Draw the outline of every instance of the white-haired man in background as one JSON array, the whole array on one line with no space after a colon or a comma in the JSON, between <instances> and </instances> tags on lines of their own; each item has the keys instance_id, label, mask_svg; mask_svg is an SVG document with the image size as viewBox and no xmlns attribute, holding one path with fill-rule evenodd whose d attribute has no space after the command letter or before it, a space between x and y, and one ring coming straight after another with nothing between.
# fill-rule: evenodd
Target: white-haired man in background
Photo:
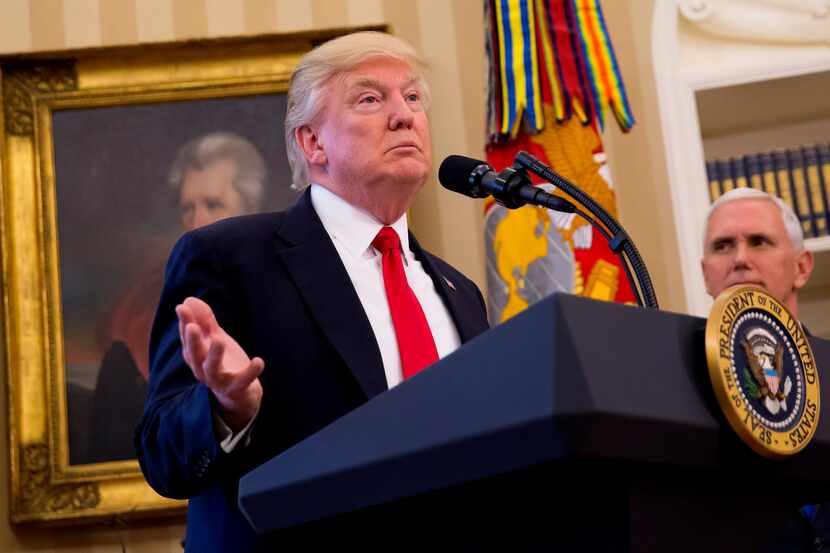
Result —
<instances>
[{"instance_id":1,"label":"white-haired man in background","mask_svg":"<svg viewBox=\"0 0 830 553\"><path fill-rule=\"evenodd\" d=\"M254 534L236 504L239 477L488 329L484 301L476 286L452 267L421 249L407 228L406 211L431 172L432 160L427 111L430 99L421 61L410 45L386 34L366 32L340 37L313 50L301 60L291 79L285 128L295 187L308 188L291 211L230 219L186 234L172 252L151 338L151 365L148 398L136 434L138 457L147 481L163 496L189 498L186 551L207 552L274 550L277 546Z\"/></svg>"},{"instance_id":2,"label":"white-haired man in background","mask_svg":"<svg viewBox=\"0 0 830 553\"><path fill-rule=\"evenodd\" d=\"M727 288L739 284L754 284L762 287L786 306L794 316L798 318L798 292L808 281L814 266L813 254L804 247L803 232L798 218L790 207L779 198L752 188L736 188L722 195L711 205L707 218L704 239L704 252L701 264L707 291L714 298ZM777 553L819 551L830 538L830 503L806 505L793 511L793 516L786 520L774 531L764 551Z\"/></svg>"},{"instance_id":3,"label":"white-haired man in background","mask_svg":"<svg viewBox=\"0 0 830 553\"><path fill-rule=\"evenodd\" d=\"M779 198L758 190L749 188L737 188L722 195L711 206L707 217L704 239L704 252L701 264L707 291L714 299L726 288L738 284L755 284L761 286L786 306L798 318L798 292L807 282L813 269L814 262L812 253L804 248L803 237L800 222L791 208Z\"/></svg>"}]
</instances>

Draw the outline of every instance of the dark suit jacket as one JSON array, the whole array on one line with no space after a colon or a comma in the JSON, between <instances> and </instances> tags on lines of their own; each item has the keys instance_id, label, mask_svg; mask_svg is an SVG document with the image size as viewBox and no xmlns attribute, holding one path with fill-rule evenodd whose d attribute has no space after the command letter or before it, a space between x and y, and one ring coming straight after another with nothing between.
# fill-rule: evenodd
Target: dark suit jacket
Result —
<instances>
[{"instance_id":1,"label":"dark suit jacket","mask_svg":"<svg viewBox=\"0 0 830 553\"><path fill-rule=\"evenodd\" d=\"M175 245L166 272L165 285L151 336L151 368L147 402L135 435L138 457L146 479L157 492L167 497L190 498L186 542L188 552L264 551L267 545L252 531L237 506L237 483L242 475L387 389L379 348L363 308L331 240L314 211L308 190L288 212L233 218L187 234ZM175 306L190 295L202 298L212 307L221 326L252 356L261 356L266 364L261 380L265 393L248 445L224 454L214 432L209 389L196 381L181 356ZM484 301L476 286L446 263L422 250L411 235L409 246L422 263L453 318L462 343L488 329Z\"/></svg>"},{"instance_id":2,"label":"dark suit jacket","mask_svg":"<svg viewBox=\"0 0 830 553\"><path fill-rule=\"evenodd\" d=\"M776 528L771 529L769 540L762 553L807 553L826 550L830 544L830 502L804 506L800 508L793 507L791 515ZM802 322L802 328L807 336L812 337L810 330ZM810 507L814 509L810 513Z\"/></svg>"}]
</instances>

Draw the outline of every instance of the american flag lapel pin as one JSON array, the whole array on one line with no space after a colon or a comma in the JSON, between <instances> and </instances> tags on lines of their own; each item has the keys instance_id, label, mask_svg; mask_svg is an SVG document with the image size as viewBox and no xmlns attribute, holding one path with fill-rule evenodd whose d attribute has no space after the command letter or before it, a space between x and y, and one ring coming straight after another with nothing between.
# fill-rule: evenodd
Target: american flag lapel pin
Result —
<instances>
[{"instance_id":1,"label":"american flag lapel pin","mask_svg":"<svg viewBox=\"0 0 830 553\"><path fill-rule=\"evenodd\" d=\"M444 277L444 281L445 281L449 288L455 291L456 289L454 285L448 278Z\"/></svg>"}]
</instances>

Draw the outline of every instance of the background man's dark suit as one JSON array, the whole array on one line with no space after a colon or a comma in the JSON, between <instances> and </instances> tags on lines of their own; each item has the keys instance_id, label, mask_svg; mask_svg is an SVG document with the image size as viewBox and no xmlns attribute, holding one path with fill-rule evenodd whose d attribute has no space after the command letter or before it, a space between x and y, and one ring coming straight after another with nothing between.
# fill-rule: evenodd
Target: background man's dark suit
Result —
<instances>
[{"instance_id":1,"label":"background man's dark suit","mask_svg":"<svg viewBox=\"0 0 830 553\"><path fill-rule=\"evenodd\" d=\"M237 507L237 478L388 388L380 353L364 310L334 246L313 209L308 189L295 207L285 213L256 215L227 220L185 235L175 247L167 268L166 281L151 338L151 374L146 409L136 432L136 446L144 474L154 488L165 496L190 497L187 545L189 551L255 551L257 540ZM260 378L265 392L247 447L240 444L230 455L222 452L215 434L211 408L212 395L206 386L198 383L182 359L175 306L191 295L202 298L212 307L221 326L252 356L263 357L266 367ZM477 286L446 263L422 250L410 235L410 247L430 275L455 324L463 344L488 328L484 302Z\"/></svg>"}]
</instances>

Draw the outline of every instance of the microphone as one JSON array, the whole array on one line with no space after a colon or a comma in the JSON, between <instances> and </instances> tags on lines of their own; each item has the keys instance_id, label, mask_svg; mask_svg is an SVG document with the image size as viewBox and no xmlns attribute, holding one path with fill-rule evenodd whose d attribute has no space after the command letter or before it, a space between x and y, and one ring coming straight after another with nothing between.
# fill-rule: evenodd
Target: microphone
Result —
<instances>
[{"instance_id":1,"label":"microphone","mask_svg":"<svg viewBox=\"0 0 830 553\"><path fill-rule=\"evenodd\" d=\"M486 162L459 155L450 155L442 162L439 171L439 181L446 189L474 198L484 198L492 195L497 202L512 210L527 204L537 205L556 211L571 213L576 210L575 206L566 200L548 193L533 184L524 171L509 167L498 173Z\"/></svg>"}]
</instances>

